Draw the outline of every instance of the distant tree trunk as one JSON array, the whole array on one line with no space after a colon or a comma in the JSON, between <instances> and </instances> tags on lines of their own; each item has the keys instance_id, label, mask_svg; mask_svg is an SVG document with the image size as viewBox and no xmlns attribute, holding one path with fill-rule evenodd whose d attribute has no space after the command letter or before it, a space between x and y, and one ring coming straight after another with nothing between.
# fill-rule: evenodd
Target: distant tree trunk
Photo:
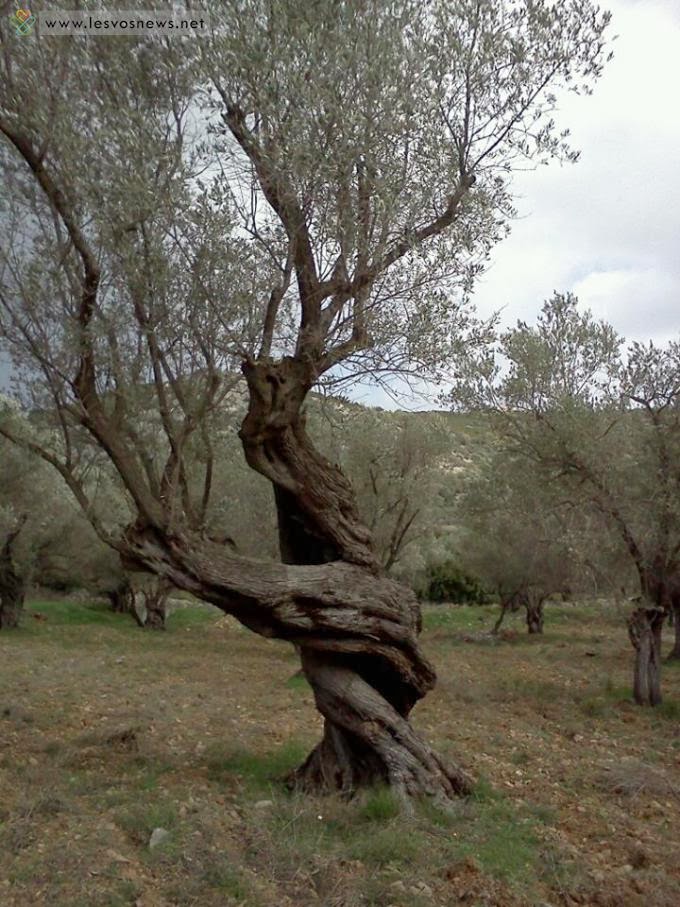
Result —
<instances>
[{"instance_id":1,"label":"distant tree trunk","mask_svg":"<svg viewBox=\"0 0 680 907\"><path fill-rule=\"evenodd\" d=\"M110 602L111 610L115 613L128 614L133 612L133 599L134 595L132 587L127 577L114 589L107 592L106 594Z\"/></svg>"},{"instance_id":2,"label":"distant tree trunk","mask_svg":"<svg viewBox=\"0 0 680 907\"><path fill-rule=\"evenodd\" d=\"M171 585L159 578L155 578L151 584L141 589L135 590L130 578L126 576L116 588L106 593L111 605L111 610L116 613L125 614L130 614L140 627L151 629L165 629L167 606Z\"/></svg>"},{"instance_id":3,"label":"distant tree trunk","mask_svg":"<svg viewBox=\"0 0 680 907\"><path fill-rule=\"evenodd\" d=\"M527 594L525 605L526 609L526 621L529 634L542 634L543 630L544 614L544 596L531 592Z\"/></svg>"},{"instance_id":4,"label":"distant tree trunk","mask_svg":"<svg viewBox=\"0 0 680 907\"><path fill-rule=\"evenodd\" d=\"M658 607L641 607L635 609L628 619L628 628L629 636L636 652L635 660L633 693L635 701L640 705L657 705L662 702L661 685L661 635L665 613L663 609Z\"/></svg>"},{"instance_id":5,"label":"distant tree trunk","mask_svg":"<svg viewBox=\"0 0 680 907\"><path fill-rule=\"evenodd\" d=\"M509 594L502 594L500 598L501 610L499 617L494 626L492 631L494 634L498 633L505 617L508 611L515 613L522 605L526 605L527 597L526 593L516 591Z\"/></svg>"},{"instance_id":6,"label":"distant tree trunk","mask_svg":"<svg viewBox=\"0 0 680 907\"><path fill-rule=\"evenodd\" d=\"M680 659L680 595L673 596L671 608L669 614L669 621L672 622L674 633L674 646L668 656L668 660L673 660Z\"/></svg>"},{"instance_id":7,"label":"distant tree trunk","mask_svg":"<svg viewBox=\"0 0 680 907\"><path fill-rule=\"evenodd\" d=\"M140 627L156 630L164 630L166 625L167 603L171 586L161 579L156 579L153 585L133 593L132 598L132 614Z\"/></svg>"},{"instance_id":8,"label":"distant tree trunk","mask_svg":"<svg viewBox=\"0 0 680 907\"><path fill-rule=\"evenodd\" d=\"M143 592L144 599L146 610L146 628L157 630L164 630L166 626L167 608L167 602L169 595L169 587L160 582L154 588Z\"/></svg>"},{"instance_id":9,"label":"distant tree trunk","mask_svg":"<svg viewBox=\"0 0 680 907\"><path fill-rule=\"evenodd\" d=\"M22 576L17 572L13 558L13 546L23 527L26 518L22 517L17 526L7 537L0 552L0 629L11 629L17 627L23 610L25 595L25 583Z\"/></svg>"}]
</instances>

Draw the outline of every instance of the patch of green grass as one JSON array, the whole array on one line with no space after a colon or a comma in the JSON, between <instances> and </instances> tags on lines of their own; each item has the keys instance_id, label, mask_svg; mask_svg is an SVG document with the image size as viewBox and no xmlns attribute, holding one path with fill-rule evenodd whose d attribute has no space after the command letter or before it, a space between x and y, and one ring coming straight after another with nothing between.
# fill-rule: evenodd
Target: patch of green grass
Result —
<instances>
[{"instance_id":1,"label":"patch of green grass","mask_svg":"<svg viewBox=\"0 0 680 907\"><path fill-rule=\"evenodd\" d=\"M15 862L8 874L8 880L13 884L23 884L31 881L36 878L40 877L43 866L43 860L39 857L28 856ZM7 846L12 842L3 840L3 846ZM29 850L29 854L33 852Z\"/></svg>"},{"instance_id":2,"label":"patch of green grass","mask_svg":"<svg viewBox=\"0 0 680 907\"><path fill-rule=\"evenodd\" d=\"M623 702L630 702L632 698L632 692L629 686L615 683L611 676L607 675L603 680L576 695L576 699L579 710L586 716L592 718L604 718L611 717L614 713L614 706Z\"/></svg>"},{"instance_id":3,"label":"patch of green grass","mask_svg":"<svg viewBox=\"0 0 680 907\"><path fill-rule=\"evenodd\" d=\"M129 907L135 903L142 893L142 890L139 884L133 881L124 879L116 882L113 890L100 894L101 900L96 901L97 907ZM90 900L88 903L93 906L95 902Z\"/></svg>"},{"instance_id":4,"label":"patch of green grass","mask_svg":"<svg viewBox=\"0 0 680 907\"><path fill-rule=\"evenodd\" d=\"M471 796L474 801L481 802L493 802L497 801L501 798L501 794L496 790L488 779L483 776L479 776L474 786Z\"/></svg>"},{"instance_id":5,"label":"patch of green grass","mask_svg":"<svg viewBox=\"0 0 680 907\"><path fill-rule=\"evenodd\" d=\"M309 690L310 686L304 674L297 672L286 680L286 687L293 689L302 689Z\"/></svg>"},{"instance_id":6,"label":"patch of green grass","mask_svg":"<svg viewBox=\"0 0 680 907\"><path fill-rule=\"evenodd\" d=\"M251 905L250 893L250 886L244 876L243 872L230 861L219 857L213 860L205 870L203 877L206 883L224 895L235 900L240 903L245 902Z\"/></svg>"},{"instance_id":7,"label":"patch of green grass","mask_svg":"<svg viewBox=\"0 0 680 907\"><path fill-rule=\"evenodd\" d=\"M385 786L378 787L368 792L362 805L358 810L358 815L367 821L372 822L385 822L395 818L400 814L400 806L393 792L390 788Z\"/></svg>"},{"instance_id":8,"label":"patch of green grass","mask_svg":"<svg viewBox=\"0 0 680 907\"><path fill-rule=\"evenodd\" d=\"M253 753L242 748L229 750L219 747L211 750L208 755L208 775L214 780L221 780L229 776L239 776L250 786L256 789L267 789L278 782L304 761L309 748L299 741L290 740L276 750L266 754Z\"/></svg>"},{"instance_id":9,"label":"patch of green grass","mask_svg":"<svg viewBox=\"0 0 680 907\"><path fill-rule=\"evenodd\" d=\"M455 631L476 631L483 630L492 626L496 609L492 606L480 605L471 606L461 605L427 605L422 608L423 618L423 626L425 630L441 629Z\"/></svg>"},{"instance_id":10,"label":"patch of green grass","mask_svg":"<svg viewBox=\"0 0 680 907\"><path fill-rule=\"evenodd\" d=\"M141 630L130 615L113 612L106 602L86 602L71 600L55 600L53 601L33 601L27 605L19 632L33 636L48 633L55 627L61 628L95 626L114 629L137 636ZM171 611L167 619L166 630L171 633L185 632L190 629L203 627L219 618L220 612L216 609L191 604ZM33 620L35 614L45 616L45 621ZM156 634L149 633L148 643L157 638Z\"/></svg>"},{"instance_id":11,"label":"patch of green grass","mask_svg":"<svg viewBox=\"0 0 680 907\"><path fill-rule=\"evenodd\" d=\"M160 779L166 773L172 769L169 763L155 762L145 757L138 757L134 760L136 773L130 777L130 785L139 791L148 792L156 790Z\"/></svg>"},{"instance_id":12,"label":"patch of green grass","mask_svg":"<svg viewBox=\"0 0 680 907\"><path fill-rule=\"evenodd\" d=\"M549 846L544 845L541 850L538 863L538 877L553 890L559 892L560 902L569 903L577 895L580 903L590 903L593 892L593 884L588 874L587 868L582 861L576 861L572 858L567 857L553 845Z\"/></svg>"},{"instance_id":13,"label":"patch of green grass","mask_svg":"<svg viewBox=\"0 0 680 907\"><path fill-rule=\"evenodd\" d=\"M33 601L26 608L26 622L35 613L42 614L48 619L44 622L32 621L34 626L44 626L47 630L51 626L70 626L95 625L135 629L135 624L129 615L114 613L105 602L83 602L68 600L70 601Z\"/></svg>"},{"instance_id":14,"label":"patch of green grass","mask_svg":"<svg viewBox=\"0 0 680 907\"><path fill-rule=\"evenodd\" d=\"M532 759L531 753L524 749L519 749L511 753L510 759L512 763L518 766L525 766L531 763Z\"/></svg>"},{"instance_id":15,"label":"patch of green grass","mask_svg":"<svg viewBox=\"0 0 680 907\"><path fill-rule=\"evenodd\" d=\"M141 846L146 846L154 829L160 827L171 833L177 828L179 820L176 806L172 803L159 800L143 803L138 803L119 810L115 816L116 823L128 836L135 843ZM171 842L169 837L160 847L164 847Z\"/></svg>"},{"instance_id":16,"label":"patch of green grass","mask_svg":"<svg viewBox=\"0 0 680 907\"><path fill-rule=\"evenodd\" d=\"M195 627L202 627L214 622L220 618L223 614L216 608L212 608L188 605L189 606L179 608L172 610L166 622L166 629L171 632L185 631Z\"/></svg>"},{"instance_id":17,"label":"patch of green grass","mask_svg":"<svg viewBox=\"0 0 680 907\"><path fill-rule=\"evenodd\" d=\"M665 720L678 721L680 718L680 701L665 699L660 705L655 707L653 713L654 716Z\"/></svg>"},{"instance_id":18,"label":"patch of green grass","mask_svg":"<svg viewBox=\"0 0 680 907\"><path fill-rule=\"evenodd\" d=\"M590 695L579 698L579 709L583 715L589 718L603 718L613 714L611 704L601 697L596 695Z\"/></svg>"},{"instance_id":19,"label":"patch of green grass","mask_svg":"<svg viewBox=\"0 0 680 907\"><path fill-rule=\"evenodd\" d=\"M386 826L354 831L349 838L346 845L348 858L360 861L370 866L383 867L391 866L400 867L412 865L420 860L427 851L427 838L423 833L415 829L406 829L401 821L394 821Z\"/></svg>"},{"instance_id":20,"label":"patch of green grass","mask_svg":"<svg viewBox=\"0 0 680 907\"><path fill-rule=\"evenodd\" d=\"M515 674L501 677L495 682L495 689L491 694L494 699L500 699L501 701L516 700L541 704L557 701L563 697L564 691L560 685L552 681Z\"/></svg>"},{"instance_id":21,"label":"patch of green grass","mask_svg":"<svg viewBox=\"0 0 680 907\"><path fill-rule=\"evenodd\" d=\"M478 860L484 871L493 876L514 883L522 882L526 885L535 876L537 857L537 839L533 828L534 820L529 816L524 816L514 811L510 804L500 799L493 802L477 803L473 813L459 833L459 843L455 849L462 857L471 856Z\"/></svg>"},{"instance_id":22,"label":"patch of green grass","mask_svg":"<svg viewBox=\"0 0 680 907\"><path fill-rule=\"evenodd\" d=\"M545 825L555 825L557 821L558 815L556 808L548 804L542 803L531 803L526 804L526 810L530 817Z\"/></svg>"}]
</instances>

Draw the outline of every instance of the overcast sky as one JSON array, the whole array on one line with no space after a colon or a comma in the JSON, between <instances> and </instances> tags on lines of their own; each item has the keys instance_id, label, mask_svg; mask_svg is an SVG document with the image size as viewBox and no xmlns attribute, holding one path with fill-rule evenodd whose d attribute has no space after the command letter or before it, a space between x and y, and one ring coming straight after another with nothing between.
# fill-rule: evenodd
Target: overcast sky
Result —
<instances>
[{"instance_id":1,"label":"overcast sky","mask_svg":"<svg viewBox=\"0 0 680 907\"><path fill-rule=\"evenodd\" d=\"M540 305L555 290L575 292L583 305L610 321L625 338L665 340L680 333L680 0L612 0L604 5L612 11L613 57L590 98L570 97L560 104L559 119L572 130L574 145L583 152L577 165L555 165L516 175L518 218L508 239L495 250L491 268L479 284L474 298L482 314L504 307L504 322L533 318Z\"/></svg>"}]
</instances>

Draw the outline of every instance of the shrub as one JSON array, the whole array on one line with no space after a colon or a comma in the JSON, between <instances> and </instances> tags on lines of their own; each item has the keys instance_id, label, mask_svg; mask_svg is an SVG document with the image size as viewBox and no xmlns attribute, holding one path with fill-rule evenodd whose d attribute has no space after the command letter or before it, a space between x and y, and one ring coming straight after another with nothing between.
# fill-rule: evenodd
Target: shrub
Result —
<instances>
[{"instance_id":1,"label":"shrub","mask_svg":"<svg viewBox=\"0 0 680 907\"><path fill-rule=\"evenodd\" d=\"M475 604L483 604L488 602L488 596L479 583L477 579L465 573L451 559L428 566L422 597L434 602L451 601L458 603Z\"/></svg>"}]
</instances>

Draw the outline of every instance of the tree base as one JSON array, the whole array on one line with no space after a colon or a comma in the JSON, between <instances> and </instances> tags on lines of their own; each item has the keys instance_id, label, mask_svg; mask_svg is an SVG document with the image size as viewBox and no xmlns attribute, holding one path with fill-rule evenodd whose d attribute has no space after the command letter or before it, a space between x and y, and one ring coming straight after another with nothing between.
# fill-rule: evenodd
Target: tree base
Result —
<instances>
[{"instance_id":1,"label":"tree base","mask_svg":"<svg viewBox=\"0 0 680 907\"><path fill-rule=\"evenodd\" d=\"M407 810L411 811L411 802L420 798L429 798L443 806L456 798L472 794L474 782L461 768L447 764L422 741L418 740L419 758L414 755L410 747L394 746L394 753L389 766L378 753L370 750L338 728L327 724L323 739L314 749L302 765L286 778L289 788L311 793L327 794L334 793L350 798L362 790L378 786L386 785L392 788Z\"/></svg>"},{"instance_id":2,"label":"tree base","mask_svg":"<svg viewBox=\"0 0 680 907\"><path fill-rule=\"evenodd\" d=\"M310 792L329 793L333 792L352 797L358 790L382 784L390 787L408 811L413 798L428 797L443 805L460 796L469 795L474 787L472 778L459 767L446 764L415 732L405 716L400 714L379 692L349 667L303 651L303 670L314 692L318 708L326 717L323 739L314 749L303 764L287 778L289 786Z\"/></svg>"}]
</instances>

